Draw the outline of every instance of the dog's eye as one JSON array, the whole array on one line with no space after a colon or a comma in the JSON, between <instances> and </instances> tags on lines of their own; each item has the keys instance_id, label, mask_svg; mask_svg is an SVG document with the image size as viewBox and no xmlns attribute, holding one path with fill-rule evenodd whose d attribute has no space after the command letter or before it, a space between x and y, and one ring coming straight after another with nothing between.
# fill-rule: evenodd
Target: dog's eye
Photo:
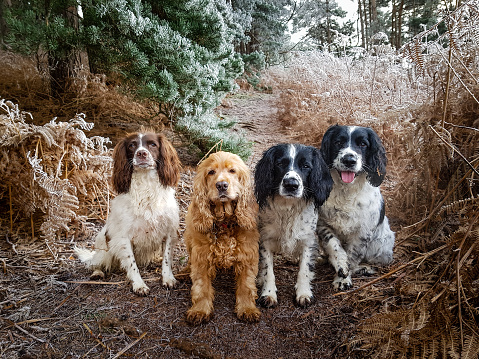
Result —
<instances>
[{"instance_id":1,"label":"dog's eye","mask_svg":"<svg viewBox=\"0 0 479 359\"><path fill-rule=\"evenodd\" d=\"M232 169L229 170L230 173L236 173L236 170L232 168Z\"/></svg>"},{"instance_id":2,"label":"dog's eye","mask_svg":"<svg viewBox=\"0 0 479 359\"><path fill-rule=\"evenodd\" d=\"M308 164L303 164L302 168L307 169L311 168L312 167Z\"/></svg>"},{"instance_id":3,"label":"dog's eye","mask_svg":"<svg viewBox=\"0 0 479 359\"><path fill-rule=\"evenodd\" d=\"M136 148L137 145L136 142L133 142L129 143L128 147L129 149L133 149Z\"/></svg>"},{"instance_id":4,"label":"dog's eye","mask_svg":"<svg viewBox=\"0 0 479 359\"><path fill-rule=\"evenodd\" d=\"M365 141L360 141L359 146L362 147L367 147L368 145L369 144Z\"/></svg>"},{"instance_id":5,"label":"dog's eye","mask_svg":"<svg viewBox=\"0 0 479 359\"><path fill-rule=\"evenodd\" d=\"M213 175L217 172L214 170L210 170L208 173L208 175Z\"/></svg>"},{"instance_id":6,"label":"dog's eye","mask_svg":"<svg viewBox=\"0 0 479 359\"><path fill-rule=\"evenodd\" d=\"M157 147L157 144L153 142L149 144L149 146L154 148Z\"/></svg>"}]
</instances>

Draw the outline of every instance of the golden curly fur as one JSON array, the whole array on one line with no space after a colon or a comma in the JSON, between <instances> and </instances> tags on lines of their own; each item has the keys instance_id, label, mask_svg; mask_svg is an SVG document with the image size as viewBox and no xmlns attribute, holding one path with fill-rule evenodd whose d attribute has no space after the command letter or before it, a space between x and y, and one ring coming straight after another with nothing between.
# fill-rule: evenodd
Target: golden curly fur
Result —
<instances>
[{"instance_id":1,"label":"golden curly fur","mask_svg":"<svg viewBox=\"0 0 479 359\"><path fill-rule=\"evenodd\" d=\"M187 313L187 321L193 325L208 321L213 313L214 290L212 284L217 269L234 268L236 280L236 302L235 311L239 319L250 322L259 321L260 313L256 306L257 290L255 282L258 269L258 250L259 234L257 228L257 205L252 193L250 172L244 162L235 154L220 151L212 154L199 165L194 181L192 201L188 209L184 237L189 255L192 284L191 292L192 306Z\"/></svg>"}]
</instances>

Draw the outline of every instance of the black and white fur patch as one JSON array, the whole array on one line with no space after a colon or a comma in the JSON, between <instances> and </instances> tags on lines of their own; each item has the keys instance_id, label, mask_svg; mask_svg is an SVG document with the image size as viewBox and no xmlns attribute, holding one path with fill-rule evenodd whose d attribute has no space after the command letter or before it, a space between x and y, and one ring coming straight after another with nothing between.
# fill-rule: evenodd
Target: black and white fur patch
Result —
<instances>
[{"instance_id":1,"label":"black and white fur patch","mask_svg":"<svg viewBox=\"0 0 479 359\"><path fill-rule=\"evenodd\" d=\"M260 207L258 228L260 233L260 266L258 278L258 283L262 288L259 303L266 307L274 307L277 303L277 291L273 269L273 253L280 253L290 258L299 260L299 271L296 284L296 302L301 306L307 306L311 301L313 296L310 283L314 276L314 268L318 251L318 244L316 232L317 218L317 210L327 198L332 186L332 180L328 169L318 149L300 144L279 144L268 149L256 166L255 177L255 194Z\"/></svg>"},{"instance_id":2,"label":"black and white fur patch","mask_svg":"<svg viewBox=\"0 0 479 359\"><path fill-rule=\"evenodd\" d=\"M391 230L385 213L384 202L378 186L382 183L386 172L386 157L385 150L377 134L370 128L354 126L342 126L336 125L329 128L324 135L321 146L321 153L329 168L334 182L333 188L328 199L320 208L317 231L323 249L336 272L333 285L337 290L345 290L352 286L351 275L355 273L374 274L374 269L366 264L387 264L392 261L395 236Z\"/></svg>"}]
</instances>

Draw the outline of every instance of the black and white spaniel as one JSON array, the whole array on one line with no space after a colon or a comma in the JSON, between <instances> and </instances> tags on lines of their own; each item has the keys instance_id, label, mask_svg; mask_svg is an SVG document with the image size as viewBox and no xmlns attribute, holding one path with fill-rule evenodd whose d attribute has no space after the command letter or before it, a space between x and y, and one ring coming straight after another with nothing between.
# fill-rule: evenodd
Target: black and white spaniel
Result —
<instances>
[{"instance_id":1,"label":"black and white spaniel","mask_svg":"<svg viewBox=\"0 0 479 359\"><path fill-rule=\"evenodd\" d=\"M337 125L329 127L322 140L321 151L323 157L331 171L334 184L329 197L321 207L319 212L318 227L318 235L322 246L336 272L333 285L338 290L349 289L352 285L351 275L356 273L373 274L375 270L367 264L389 264L392 260L395 235L391 230L385 212L384 202L378 186L382 183L386 172L386 157L385 150L378 135L370 128L351 126L342 126Z\"/></svg>"},{"instance_id":2,"label":"black and white spaniel","mask_svg":"<svg viewBox=\"0 0 479 359\"><path fill-rule=\"evenodd\" d=\"M175 197L175 189L179 180L180 164L176 151L170 142L162 134L148 133L132 133L117 144L113 153L114 162L112 180L114 190L119 194L111 202L111 210L105 225L96 237L94 251L78 248L74 248L81 261L94 270L92 278L104 278L104 271L108 271L112 268L119 267L126 271L128 279L132 282L133 291L139 295L147 295L150 291L140 275L137 265L144 266L151 262L158 254L163 256L162 263L162 284L170 288L175 285L176 281L171 268L173 250L178 239L179 209Z\"/></svg>"},{"instance_id":3,"label":"black and white spaniel","mask_svg":"<svg viewBox=\"0 0 479 359\"><path fill-rule=\"evenodd\" d=\"M266 307L274 307L277 303L277 291L273 269L273 253L280 253L292 259L299 260L299 271L296 284L296 303L303 307L309 305L313 296L310 283L314 276L314 266L317 259L318 245L316 230L318 214L318 209L328 197L332 186L332 180L328 169L318 149L300 144L279 144L267 150L256 166L255 175L255 194L260 207L258 228L260 233L260 264L258 282L262 287L259 304Z\"/></svg>"}]
</instances>

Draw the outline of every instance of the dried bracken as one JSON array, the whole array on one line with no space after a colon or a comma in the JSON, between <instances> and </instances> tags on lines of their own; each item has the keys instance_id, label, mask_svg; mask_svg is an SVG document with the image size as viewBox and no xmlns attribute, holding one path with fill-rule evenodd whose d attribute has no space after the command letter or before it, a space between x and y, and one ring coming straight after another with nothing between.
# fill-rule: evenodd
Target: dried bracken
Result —
<instances>
[{"instance_id":1,"label":"dried bracken","mask_svg":"<svg viewBox=\"0 0 479 359\"><path fill-rule=\"evenodd\" d=\"M0 98L0 197L8 201L10 213L10 230L12 231L23 218L30 218L31 234L33 238L38 225L42 237L49 243L66 231L77 229L84 229L88 218L104 218L108 212L109 190L108 183L112 161L107 145L110 139L96 136L89 138L84 134L94 126L86 121L83 114L79 114L67 122L61 122L54 119L41 127L27 122L31 117L30 113L22 112L16 104Z\"/></svg>"}]
</instances>

